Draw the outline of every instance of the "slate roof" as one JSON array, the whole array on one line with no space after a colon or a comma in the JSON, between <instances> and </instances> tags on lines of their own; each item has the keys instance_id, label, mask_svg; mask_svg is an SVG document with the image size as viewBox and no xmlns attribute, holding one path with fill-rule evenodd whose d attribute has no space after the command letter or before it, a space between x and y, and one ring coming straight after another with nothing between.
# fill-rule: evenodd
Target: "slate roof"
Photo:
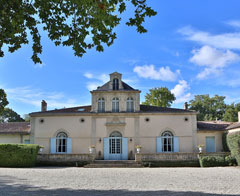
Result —
<instances>
[{"instance_id":1,"label":"slate roof","mask_svg":"<svg viewBox=\"0 0 240 196\"><path fill-rule=\"evenodd\" d=\"M231 126L231 122L217 121L198 121L197 124L198 131L222 131L226 130L226 129L230 124Z\"/></svg>"},{"instance_id":2,"label":"slate roof","mask_svg":"<svg viewBox=\"0 0 240 196\"><path fill-rule=\"evenodd\" d=\"M142 105L140 105L140 112L147 112L145 113L149 112L154 113L154 112L159 113L194 113L197 111L189 110L188 110L176 108L160 107L156 106Z\"/></svg>"},{"instance_id":3,"label":"slate roof","mask_svg":"<svg viewBox=\"0 0 240 196\"><path fill-rule=\"evenodd\" d=\"M0 123L0 134L30 134L30 122L9 122L7 123Z\"/></svg>"},{"instance_id":4,"label":"slate roof","mask_svg":"<svg viewBox=\"0 0 240 196\"><path fill-rule=\"evenodd\" d=\"M237 123L234 123L230 125L226 128L228 130L238 128L240 128L240 122L235 122Z\"/></svg>"},{"instance_id":5,"label":"slate roof","mask_svg":"<svg viewBox=\"0 0 240 196\"><path fill-rule=\"evenodd\" d=\"M93 92L96 91L112 91L112 89L109 89L109 87L110 81L108 82L103 85L99 87L95 90L93 90ZM119 89L119 91L140 91L138 90L133 88L124 82L122 80L122 83L123 89Z\"/></svg>"}]
</instances>

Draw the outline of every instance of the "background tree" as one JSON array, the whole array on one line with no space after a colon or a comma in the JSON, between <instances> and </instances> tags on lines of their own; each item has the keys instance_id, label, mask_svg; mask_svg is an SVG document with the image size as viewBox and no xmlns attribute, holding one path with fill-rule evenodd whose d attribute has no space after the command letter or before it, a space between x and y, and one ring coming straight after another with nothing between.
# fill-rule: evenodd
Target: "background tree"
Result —
<instances>
[{"instance_id":1,"label":"background tree","mask_svg":"<svg viewBox=\"0 0 240 196\"><path fill-rule=\"evenodd\" d=\"M9 102L7 100L7 96L4 90L2 89L0 89L0 116L4 110L5 106L8 105Z\"/></svg>"},{"instance_id":2,"label":"background tree","mask_svg":"<svg viewBox=\"0 0 240 196\"><path fill-rule=\"evenodd\" d=\"M24 122L25 120L21 118L21 116L11 109L9 108L4 108L4 110L1 116L0 117L0 122Z\"/></svg>"},{"instance_id":3,"label":"background tree","mask_svg":"<svg viewBox=\"0 0 240 196\"><path fill-rule=\"evenodd\" d=\"M145 102L143 102L144 105L148 105L164 107L170 107L174 100L176 100L175 96L171 92L168 88L164 87L160 87L162 88L156 88L148 90L151 91L145 95Z\"/></svg>"},{"instance_id":4,"label":"background tree","mask_svg":"<svg viewBox=\"0 0 240 196\"><path fill-rule=\"evenodd\" d=\"M197 116L197 120L201 121L214 120L223 120L224 112L225 114L226 105L224 101L225 97L216 95L214 97L210 98L208 94L206 95L196 95L193 100L191 100L189 105L190 107L189 109L198 111L199 113Z\"/></svg>"},{"instance_id":5,"label":"background tree","mask_svg":"<svg viewBox=\"0 0 240 196\"><path fill-rule=\"evenodd\" d=\"M238 113L240 110L240 103L235 104L233 103L231 104L226 106L226 108L223 118L224 121L235 122L239 121L238 120Z\"/></svg>"},{"instance_id":6,"label":"background tree","mask_svg":"<svg viewBox=\"0 0 240 196\"><path fill-rule=\"evenodd\" d=\"M24 117L25 122L30 122L30 118L29 114L25 114Z\"/></svg>"},{"instance_id":7,"label":"background tree","mask_svg":"<svg viewBox=\"0 0 240 196\"><path fill-rule=\"evenodd\" d=\"M65 46L71 46L74 51L74 54L81 57L86 51L88 49L95 47L97 51L103 51L103 44L111 46L116 38L116 33L112 30L120 23L121 17L127 6L129 7L134 6L134 12L133 17L126 22L126 25L136 27L139 33L143 33L147 32L143 25L146 17L150 17L156 15L156 13L152 8L147 6L146 1L148 0L33 0L17 0L13 1L9 0L2 0L0 6L0 57L4 57L4 53L2 49L4 45L8 46L9 52L14 52L24 45L29 43L29 39L33 41L33 52L32 59L34 63L42 63L38 55L42 53L41 36L42 30L39 29L42 28L48 33L48 37L54 42L56 46L60 45Z\"/></svg>"}]
</instances>

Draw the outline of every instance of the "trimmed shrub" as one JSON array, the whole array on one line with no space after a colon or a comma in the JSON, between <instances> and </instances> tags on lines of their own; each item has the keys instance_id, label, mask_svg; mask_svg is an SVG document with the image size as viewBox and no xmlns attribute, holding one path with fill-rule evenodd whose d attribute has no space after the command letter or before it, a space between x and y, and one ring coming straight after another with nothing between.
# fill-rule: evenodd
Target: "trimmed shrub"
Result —
<instances>
[{"instance_id":1,"label":"trimmed shrub","mask_svg":"<svg viewBox=\"0 0 240 196\"><path fill-rule=\"evenodd\" d=\"M227 137L227 143L233 157L235 157L238 164L240 167L240 132L238 132L236 133L228 134Z\"/></svg>"},{"instance_id":2,"label":"trimmed shrub","mask_svg":"<svg viewBox=\"0 0 240 196\"><path fill-rule=\"evenodd\" d=\"M222 141L223 151L226 152L230 152L230 151L227 144L227 132L224 132L222 135Z\"/></svg>"},{"instance_id":3,"label":"trimmed shrub","mask_svg":"<svg viewBox=\"0 0 240 196\"><path fill-rule=\"evenodd\" d=\"M232 166L236 165L236 159L233 157L229 155L227 156L214 155L211 155L207 156L199 156L199 160L201 168L202 167L210 167L227 166Z\"/></svg>"},{"instance_id":4,"label":"trimmed shrub","mask_svg":"<svg viewBox=\"0 0 240 196\"><path fill-rule=\"evenodd\" d=\"M143 162L143 166L148 167L199 167L200 165L199 166L199 161L197 160L195 161L153 161Z\"/></svg>"},{"instance_id":5,"label":"trimmed shrub","mask_svg":"<svg viewBox=\"0 0 240 196\"><path fill-rule=\"evenodd\" d=\"M37 159L37 155L40 148L40 146L35 144L0 144L0 167L33 167L35 164Z\"/></svg>"}]
</instances>

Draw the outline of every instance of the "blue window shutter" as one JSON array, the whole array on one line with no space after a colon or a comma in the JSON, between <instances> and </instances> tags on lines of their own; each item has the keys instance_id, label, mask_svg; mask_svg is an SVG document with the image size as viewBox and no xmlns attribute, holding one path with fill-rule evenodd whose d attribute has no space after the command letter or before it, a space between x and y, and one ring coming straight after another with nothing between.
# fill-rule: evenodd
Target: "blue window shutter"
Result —
<instances>
[{"instance_id":1,"label":"blue window shutter","mask_svg":"<svg viewBox=\"0 0 240 196\"><path fill-rule=\"evenodd\" d=\"M56 153L56 138L51 138L50 143L50 153L52 154Z\"/></svg>"},{"instance_id":2,"label":"blue window shutter","mask_svg":"<svg viewBox=\"0 0 240 196\"><path fill-rule=\"evenodd\" d=\"M122 160L128 160L128 138L122 138Z\"/></svg>"},{"instance_id":3,"label":"blue window shutter","mask_svg":"<svg viewBox=\"0 0 240 196\"><path fill-rule=\"evenodd\" d=\"M162 151L162 137L157 137L157 153L161 153Z\"/></svg>"},{"instance_id":4,"label":"blue window shutter","mask_svg":"<svg viewBox=\"0 0 240 196\"><path fill-rule=\"evenodd\" d=\"M209 152L215 152L215 137L213 136L207 136L206 139L206 151Z\"/></svg>"},{"instance_id":5,"label":"blue window shutter","mask_svg":"<svg viewBox=\"0 0 240 196\"><path fill-rule=\"evenodd\" d=\"M72 153L72 138L67 138L67 153L70 154Z\"/></svg>"},{"instance_id":6,"label":"blue window shutter","mask_svg":"<svg viewBox=\"0 0 240 196\"><path fill-rule=\"evenodd\" d=\"M104 138L104 158L105 160L109 160L109 138Z\"/></svg>"},{"instance_id":7,"label":"blue window shutter","mask_svg":"<svg viewBox=\"0 0 240 196\"><path fill-rule=\"evenodd\" d=\"M173 145L174 151L175 152L179 152L179 137L175 136L174 135L173 141L174 147Z\"/></svg>"}]
</instances>

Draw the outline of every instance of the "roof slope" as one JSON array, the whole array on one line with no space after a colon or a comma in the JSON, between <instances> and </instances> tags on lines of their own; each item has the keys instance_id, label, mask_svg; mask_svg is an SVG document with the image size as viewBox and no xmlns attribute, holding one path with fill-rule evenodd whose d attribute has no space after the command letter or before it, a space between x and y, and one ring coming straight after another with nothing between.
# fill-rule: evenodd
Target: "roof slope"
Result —
<instances>
[{"instance_id":1,"label":"roof slope","mask_svg":"<svg viewBox=\"0 0 240 196\"><path fill-rule=\"evenodd\" d=\"M99 87L95 90L92 91L112 91L112 89L109 89L110 81L108 82L103 85ZM119 91L140 91L138 90L133 88L124 82L122 80L122 83L123 89L119 89Z\"/></svg>"},{"instance_id":2,"label":"roof slope","mask_svg":"<svg viewBox=\"0 0 240 196\"><path fill-rule=\"evenodd\" d=\"M232 122L216 121L198 121L197 124L198 131L204 131L208 130L215 131L222 131L226 130L226 129L231 123Z\"/></svg>"},{"instance_id":3,"label":"roof slope","mask_svg":"<svg viewBox=\"0 0 240 196\"><path fill-rule=\"evenodd\" d=\"M0 134L30 134L30 122L9 122L7 123L0 123Z\"/></svg>"},{"instance_id":4,"label":"roof slope","mask_svg":"<svg viewBox=\"0 0 240 196\"><path fill-rule=\"evenodd\" d=\"M235 122L237 123L234 123L230 125L226 128L228 130L238 128L240 128L240 122Z\"/></svg>"},{"instance_id":5,"label":"roof slope","mask_svg":"<svg viewBox=\"0 0 240 196\"><path fill-rule=\"evenodd\" d=\"M156 106L144 105L140 105L140 112L151 112L155 113L153 112L160 113L194 113L197 111L189 110L188 110L176 108L160 107Z\"/></svg>"}]
</instances>

